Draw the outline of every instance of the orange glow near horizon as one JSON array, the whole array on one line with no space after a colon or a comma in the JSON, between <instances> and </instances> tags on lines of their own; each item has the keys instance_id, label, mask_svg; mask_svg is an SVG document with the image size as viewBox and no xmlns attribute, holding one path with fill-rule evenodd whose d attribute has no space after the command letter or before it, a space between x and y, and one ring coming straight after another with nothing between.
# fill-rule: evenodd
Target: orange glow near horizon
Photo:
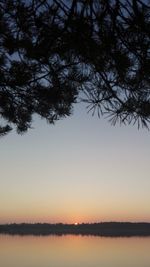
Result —
<instances>
[{"instance_id":1,"label":"orange glow near horizon","mask_svg":"<svg viewBox=\"0 0 150 267\"><path fill-rule=\"evenodd\" d=\"M107 222L111 221L126 222L130 221L131 222L150 222L150 217L140 216L113 216L109 216L105 214L105 215L98 218L98 216L83 216L79 215L77 220L72 216L47 216L46 215L42 217L41 218L40 214L35 216L36 215L30 216L24 215L20 216L17 214L18 215L13 214L15 215L10 217L9 215L5 216L1 216L0 220L0 224L15 223L57 223L72 224L76 225L84 223L90 223Z\"/></svg>"},{"instance_id":2,"label":"orange glow near horizon","mask_svg":"<svg viewBox=\"0 0 150 267\"><path fill-rule=\"evenodd\" d=\"M30 205L28 209L22 207L21 209L18 203L18 209L10 210L5 209L1 213L0 223L24 223L22 222L29 223L59 223L74 224L76 225L82 223L92 223L108 221L118 221L125 222L123 221L140 222L150 222L150 216L145 216L146 211L139 211L139 205L135 209L131 206L125 210L121 210L121 204L115 211L115 207L101 206L100 211L98 208L92 211L92 206L88 205L84 211L84 206L76 207L73 204L71 208L71 200L70 205L68 211L65 206L61 206L61 209L56 209L50 213L48 207L44 209L40 208L38 209L37 205Z\"/></svg>"}]
</instances>

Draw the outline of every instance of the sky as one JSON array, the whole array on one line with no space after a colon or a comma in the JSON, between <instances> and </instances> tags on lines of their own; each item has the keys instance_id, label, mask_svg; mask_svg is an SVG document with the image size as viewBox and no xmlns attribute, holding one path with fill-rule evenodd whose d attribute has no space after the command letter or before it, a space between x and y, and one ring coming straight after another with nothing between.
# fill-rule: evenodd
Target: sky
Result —
<instances>
[{"instance_id":1,"label":"sky","mask_svg":"<svg viewBox=\"0 0 150 267\"><path fill-rule=\"evenodd\" d=\"M145 129L138 130L136 126L119 126L121 125L111 126L105 118L100 119L95 115L94 117L86 113L86 109L81 105L76 105L74 109L74 115L62 120L58 121L55 126L47 124L45 120L34 117L33 128L23 135L17 135L15 131L0 139L0 223L41 222L58 223L56 222L73 223L111 221L145 221L150 222L150 152L150 132Z\"/></svg>"}]
</instances>

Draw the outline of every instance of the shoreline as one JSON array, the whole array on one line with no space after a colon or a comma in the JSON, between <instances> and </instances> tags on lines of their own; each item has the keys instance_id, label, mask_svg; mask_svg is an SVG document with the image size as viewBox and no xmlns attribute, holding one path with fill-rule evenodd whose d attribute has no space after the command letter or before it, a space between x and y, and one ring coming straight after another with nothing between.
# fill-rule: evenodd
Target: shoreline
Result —
<instances>
[{"instance_id":1,"label":"shoreline","mask_svg":"<svg viewBox=\"0 0 150 267\"><path fill-rule=\"evenodd\" d=\"M65 224L59 223L55 224L41 223L36 223L32 224L28 223L12 224L1 224L0 227L0 234L17 235L34 235L38 236L55 235L66 235L70 234L77 235L85 235L113 237L119 237L146 236L150 236L150 223L146 223L118 222L102 222L100 223L93 223L71 224Z\"/></svg>"}]
</instances>

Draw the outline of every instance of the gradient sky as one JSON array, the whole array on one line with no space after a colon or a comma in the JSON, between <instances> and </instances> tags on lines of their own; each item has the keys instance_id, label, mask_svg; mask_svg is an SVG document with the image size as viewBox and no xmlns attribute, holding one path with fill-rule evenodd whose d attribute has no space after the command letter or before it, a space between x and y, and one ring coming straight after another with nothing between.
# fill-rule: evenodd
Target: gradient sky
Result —
<instances>
[{"instance_id":1,"label":"gradient sky","mask_svg":"<svg viewBox=\"0 0 150 267\"><path fill-rule=\"evenodd\" d=\"M136 126L112 126L106 120L91 116L86 114L86 110L81 106L76 106L73 116L57 122L55 126L49 125L43 120L35 119L34 125L34 129L29 130L27 134L20 136L14 132L0 139L0 223L23 222L63 222L67 223L80 222L113 221L146 221L150 222L150 132L142 129L138 130Z\"/></svg>"}]
</instances>

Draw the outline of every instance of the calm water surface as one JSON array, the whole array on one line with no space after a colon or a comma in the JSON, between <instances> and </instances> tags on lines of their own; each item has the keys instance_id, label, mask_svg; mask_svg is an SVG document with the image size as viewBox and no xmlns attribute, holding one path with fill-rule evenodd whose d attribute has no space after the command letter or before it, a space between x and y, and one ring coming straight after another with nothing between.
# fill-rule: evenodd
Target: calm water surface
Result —
<instances>
[{"instance_id":1,"label":"calm water surface","mask_svg":"<svg viewBox=\"0 0 150 267\"><path fill-rule=\"evenodd\" d=\"M24 236L25 237L16 236L0 235L0 266L3 267L150 267L150 237L144 238L140 237L134 238L108 238L102 237L80 236L76 236L70 235L58 237L59 236L48 236L44 237Z\"/></svg>"}]
</instances>

